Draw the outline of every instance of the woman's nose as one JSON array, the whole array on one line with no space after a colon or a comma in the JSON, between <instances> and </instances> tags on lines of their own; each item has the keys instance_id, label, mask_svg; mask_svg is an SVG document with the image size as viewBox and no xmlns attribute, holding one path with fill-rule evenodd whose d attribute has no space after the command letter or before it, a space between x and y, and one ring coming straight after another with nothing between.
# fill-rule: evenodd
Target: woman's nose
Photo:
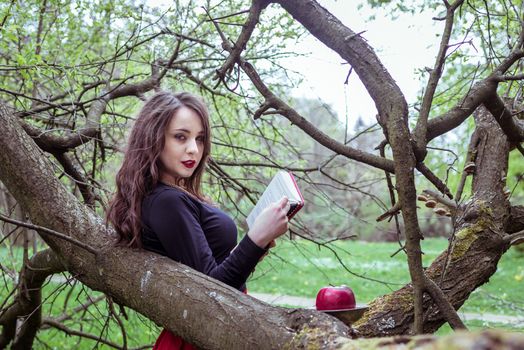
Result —
<instances>
[{"instance_id":1,"label":"woman's nose","mask_svg":"<svg viewBox=\"0 0 524 350\"><path fill-rule=\"evenodd\" d=\"M197 153L198 151L198 145L196 139L190 139L188 142L186 151L188 152L186 153Z\"/></svg>"}]
</instances>

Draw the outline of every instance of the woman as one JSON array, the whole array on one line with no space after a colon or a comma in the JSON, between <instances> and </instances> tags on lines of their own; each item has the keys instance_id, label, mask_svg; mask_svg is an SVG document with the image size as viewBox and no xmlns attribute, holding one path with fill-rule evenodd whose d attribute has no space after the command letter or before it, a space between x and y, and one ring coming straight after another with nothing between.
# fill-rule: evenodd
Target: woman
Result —
<instances>
[{"instance_id":1,"label":"woman","mask_svg":"<svg viewBox=\"0 0 524 350\"><path fill-rule=\"evenodd\" d=\"M240 290L245 291L245 282L257 263L264 256L272 241L287 231L289 203L285 197L262 212L244 238L236 246L237 230L231 218L210 203L201 192L201 180L211 148L211 135L207 108L201 99L186 92L174 94L167 92L159 92L149 99L140 112L131 132L123 163L116 177L116 194L108 209L107 218L114 226L120 238L120 243L130 247L144 248L169 257ZM190 349L193 347L164 329L156 343L154 349Z\"/></svg>"}]
</instances>

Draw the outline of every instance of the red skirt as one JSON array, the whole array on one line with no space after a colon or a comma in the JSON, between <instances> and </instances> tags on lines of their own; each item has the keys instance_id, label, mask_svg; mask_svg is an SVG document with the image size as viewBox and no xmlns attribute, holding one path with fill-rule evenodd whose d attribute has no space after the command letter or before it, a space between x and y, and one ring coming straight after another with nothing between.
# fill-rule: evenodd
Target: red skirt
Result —
<instances>
[{"instance_id":1,"label":"red skirt","mask_svg":"<svg viewBox=\"0 0 524 350\"><path fill-rule=\"evenodd\" d=\"M180 336L176 336L166 329L163 329L154 346L152 350L197 350L197 348L183 340Z\"/></svg>"},{"instance_id":2,"label":"red skirt","mask_svg":"<svg viewBox=\"0 0 524 350\"><path fill-rule=\"evenodd\" d=\"M180 337L175 335L166 329L163 330L156 341L153 350L199 350L195 346L185 341ZM247 295L247 290L242 291Z\"/></svg>"}]
</instances>

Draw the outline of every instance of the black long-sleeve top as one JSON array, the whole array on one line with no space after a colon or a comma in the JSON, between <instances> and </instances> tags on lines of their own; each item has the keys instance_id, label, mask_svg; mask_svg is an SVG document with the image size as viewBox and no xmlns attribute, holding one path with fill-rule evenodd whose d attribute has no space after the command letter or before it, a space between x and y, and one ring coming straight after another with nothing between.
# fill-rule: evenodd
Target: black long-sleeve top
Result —
<instances>
[{"instance_id":1,"label":"black long-sleeve top","mask_svg":"<svg viewBox=\"0 0 524 350\"><path fill-rule=\"evenodd\" d=\"M199 200L179 189L160 183L155 189L145 197L142 203L142 243L144 248L169 257L211 277L215 278L237 289L242 289L249 275L266 250L258 247L246 234L235 250L231 251L237 244L237 229L232 219L218 208Z\"/></svg>"}]
</instances>

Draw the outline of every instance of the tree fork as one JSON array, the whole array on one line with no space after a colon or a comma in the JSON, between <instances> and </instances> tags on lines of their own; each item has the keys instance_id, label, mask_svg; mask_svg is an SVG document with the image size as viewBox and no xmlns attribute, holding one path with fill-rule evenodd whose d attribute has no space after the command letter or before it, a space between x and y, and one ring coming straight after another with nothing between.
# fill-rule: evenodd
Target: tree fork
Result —
<instances>
[{"instance_id":1,"label":"tree fork","mask_svg":"<svg viewBox=\"0 0 524 350\"><path fill-rule=\"evenodd\" d=\"M94 213L78 201L55 176L50 161L43 156L34 142L21 127L17 120L0 105L0 122L5 130L0 136L0 179L28 214L33 223L70 236L77 241L86 242L99 253L94 254L59 237L41 232L42 237L58 256L67 269L81 282L92 289L106 293L121 305L127 306L141 313L154 322L165 327L198 347L210 349L241 349L250 348L269 349L300 346L304 344L321 348L330 348L336 339L354 336L350 329L332 316L312 310L277 308L266 304L168 258L146 251L139 251L114 246L115 236ZM224 332L224 328L235 331ZM205 318L206 328L202 323Z\"/></svg>"},{"instance_id":2,"label":"tree fork","mask_svg":"<svg viewBox=\"0 0 524 350\"><path fill-rule=\"evenodd\" d=\"M495 273L498 261L510 245L504 240L506 227L510 218L510 205L503 192L505 182L504 175L507 171L510 144L495 120L484 108L480 107L476 113L477 128L476 133L480 138L474 140L477 144L477 170L474 176L472 198L456 209L456 238L451 247L449 258L447 251L441 253L425 271L427 277L437 284L457 311L476 288L485 283ZM370 305L369 311L355 325L356 330L365 337L372 337L381 332L386 335L407 334L413 321L413 285L408 285L395 292L375 299ZM424 297L424 332L435 332L445 321L441 309L428 297ZM446 273L441 279L444 269Z\"/></svg>"}]
</instances>

